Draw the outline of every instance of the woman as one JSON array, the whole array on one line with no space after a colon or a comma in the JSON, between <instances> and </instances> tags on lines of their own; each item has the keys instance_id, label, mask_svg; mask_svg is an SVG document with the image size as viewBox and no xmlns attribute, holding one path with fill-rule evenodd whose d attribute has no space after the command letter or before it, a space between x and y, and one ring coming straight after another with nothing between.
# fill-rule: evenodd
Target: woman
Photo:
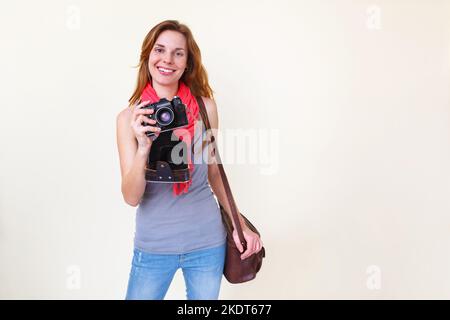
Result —
<instances>
[{"instance_id":1,"label":"woman","mask_svg":"<svg viewBox=\"0 0 450 320\"><path fill-rule=\"evenodd\" d=\"M155 125L155 121L146 116L154 111L140 108L145 105L156 102L163 98L170 100L177 95L187 107L189 124L186 129L192 139L191 148L202 139L202 132L193 123L199 119L199 107L195 97L202 96L213 129L218 129L218 114L206 73L201 61L201 53L188 27L176 21L168 20L158 24L148 33L142 45L137 84L128 107L121 111L117 118L117 138L122 180L122 193L126 203L137 208L133 258L126 299L163 299L176 272L180 267L183 273L188 299L218 299L226 250L226 233L213 192L226 211L231 213L218 170L217 164L209 159L205 161L195 161L195 152L188 158L191 177L187 183L176 183L172 184L147 182L145 178L145 168L153 141L144 133L150 131L159 136L159 128ZM234 239L244 259L262 249L262 242L258 236L242 224L248 249L244 252L235 231Z\"/></svg>"}]
</instances>

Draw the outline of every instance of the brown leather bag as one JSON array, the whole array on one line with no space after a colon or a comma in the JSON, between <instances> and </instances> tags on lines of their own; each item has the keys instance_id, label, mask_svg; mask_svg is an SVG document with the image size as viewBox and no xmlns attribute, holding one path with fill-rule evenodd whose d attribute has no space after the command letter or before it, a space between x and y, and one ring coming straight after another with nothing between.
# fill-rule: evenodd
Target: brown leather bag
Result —
<instances>
[{"instance_id":1,"label":"brown leather bag","mask_svg":"<svg viewBox=\"0 0 450 320\"><path fill-rule=\"evenodd\" d=\"M227 231L227 248L224 269L224 277L231 283L241 283L246 282L255 278L258 271L260 270L265 253L264 247L258 252L250 256L243 260L240 259L241 254L237 248L233 238L233 225L227 213L219 202L223 222ZM215 146L215 139L211 129L206 109L202 97L196 97L199 107L201 115L207 131L210 136L210 141L213 145L213 156L215 156L230 208L232 212L232 217L236 227L240 242L245 251L247 247L246 243L238 217L235 203L220 157L218 150ZM243 219L250 230L260 235L258 231L248 219L241 213Z\"/></svg>"}]
</instances>

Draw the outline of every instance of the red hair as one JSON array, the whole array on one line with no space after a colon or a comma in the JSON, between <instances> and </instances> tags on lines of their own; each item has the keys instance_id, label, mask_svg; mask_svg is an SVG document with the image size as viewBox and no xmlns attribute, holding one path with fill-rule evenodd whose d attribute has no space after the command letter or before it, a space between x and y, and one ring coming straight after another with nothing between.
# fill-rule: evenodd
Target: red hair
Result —
<instances>
[{"instance_id":1,"label":"red hair","mask_svg":"<svg viewBox=\"0 0 450 320\"><path fill-rule=\"evenodd\" d=\"M186 39L188 54L187 67L180 80L184 82L189 88L194 96L202 96L210 98L213 98L213 91L209 85L207 73L201 61L201 52L189 28L184 24L179 23L177 20L166 20L153 27L146 36L142 44L139 64L137 67L139 68L136 87L132 95L129 100L130 106L131 106L138 102L145 87L151 80L151 76L149 71L148 64L150 53L158 37L163 31L170 30L180 32Z\"/></svg>"}]
</instances>

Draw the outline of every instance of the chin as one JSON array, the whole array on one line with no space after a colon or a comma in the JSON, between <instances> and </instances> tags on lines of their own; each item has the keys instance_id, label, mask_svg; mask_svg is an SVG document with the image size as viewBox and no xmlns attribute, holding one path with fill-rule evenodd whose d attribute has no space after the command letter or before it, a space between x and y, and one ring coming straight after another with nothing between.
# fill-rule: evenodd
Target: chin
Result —
<instances>
[{"instance_id":1,"label":"chin","mask_svg":"<svg viewBox=\"0 0 450 320\"><path fill-rule=\"evenodd\" d=\"M173 79L172 80L156 78L155 80L160 84L163 85L169 85L178 84L179 80Z\"/></svg>"},{"instance_id":2,"label":"chin","mask_svg":"<svg viewBox=\"0 0 450 320\"><path fill-rule=\"evenodd\" d=\"M156 77L152 76L153 81L157 81L156 82L162 85L167 85L176 84L178 83L180 79L176 78L170 79L164 78L166 77L162 77L158 75Z\"/></svg>"}]
</instances>

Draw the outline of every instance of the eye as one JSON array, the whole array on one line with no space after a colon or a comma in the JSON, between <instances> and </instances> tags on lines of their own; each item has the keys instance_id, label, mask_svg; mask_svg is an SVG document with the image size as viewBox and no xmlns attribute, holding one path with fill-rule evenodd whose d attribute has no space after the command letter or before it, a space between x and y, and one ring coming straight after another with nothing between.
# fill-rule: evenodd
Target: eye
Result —
<instances>
[{"instance_id":1,"label":"eye","mask_svg":"<svg viewBox=\"0 0 450 320\"><path fill-rule=\"evenodd\" d=\"M161 48L155 48L155 52L161 53L162 51L163 53L163 49Z\"/></svg>"},{"instance_id":2,"label":"eye","mask_svg":"<svg viewBox=\"0 0 450 320\"><path fill-rule=\"evenodd\" d=\"M185 55L181 52L177 52L177 56L181 57Z\"/></svg>"}]
</instances>

